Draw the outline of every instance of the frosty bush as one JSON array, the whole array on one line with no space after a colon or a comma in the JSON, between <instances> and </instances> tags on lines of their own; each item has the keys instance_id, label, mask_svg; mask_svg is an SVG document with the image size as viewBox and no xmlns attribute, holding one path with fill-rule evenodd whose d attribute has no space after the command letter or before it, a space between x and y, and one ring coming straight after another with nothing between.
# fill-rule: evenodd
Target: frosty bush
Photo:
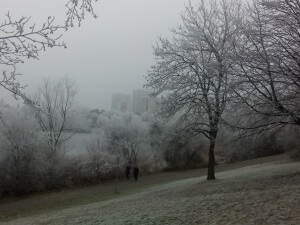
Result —
<instances>
[{"instance_id":1,"label":"frosty bush","mask_svg":"<svg viewBox=\"0 0 300 225\"><path fill-rule=\"evenodd\" d=\"M26 117L21 111L14 111L10 109L2 110L6 123L1 125L0 160L0 178L1 176L0 191L1 194L13 194L18 195L31 192L37 189L36 183L40 174L37 169L38 161L38 156L40 148L40 137L37 128L30 118Z\"/></svg>"}]
</instances>

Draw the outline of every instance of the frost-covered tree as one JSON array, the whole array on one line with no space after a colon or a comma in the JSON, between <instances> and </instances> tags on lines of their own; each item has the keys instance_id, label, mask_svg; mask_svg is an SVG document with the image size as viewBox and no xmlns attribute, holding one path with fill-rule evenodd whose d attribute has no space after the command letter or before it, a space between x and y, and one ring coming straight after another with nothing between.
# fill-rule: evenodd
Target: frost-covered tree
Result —
<instances>
[{"instance_id":1,"label":"frost-covered tree","mask_svg":"<svg viewBox=\"0 0 300 225\"><path fill-rule=\"evenodd\" d=\"M263 19L268 22L271 29L271 34L274 51L269 53L274 54L277 59L278 67L275 67L277 72L282 74L289 85L289 89L294 89L294 94L292 94L291 99L295 99L292 97L297 93L299 96L300 78L300 55L299 57L300 45L299 41L300 39L300 35L299 31L300 27L300 2L296 0L276 0L274 1L260 0L255 4L259 4L263 13ZM300 122L298 113L298 118L293 118L295 123L296 122L298 126ZM292 107L296 106L293 103Z\"/></svg>"},{"instance_id":2,"label":"frost-covered tree","mask_svg":"<svg viewBox=\"0 0 300 225\"><path fill-rule=\"evenodd\" d=\"M241 41L235 46L236 50L236 56L237 70L236 83L233 87L236 97L236 105L232 108L240 119L235 119L231 124L238 128L241 128L252 133L260 133L270 129L275 131L287 125L300 125L300 78L299 74L300 70L300 56L299 58L300 44L299 26L300 18L300 5L299 1L276 0L277 1L256 0L247 7L246 13L244 18L238 22L242 36Z\"/></svg>"},{"instance_id":3,"label":"frost-covered tree","mask_svg":"<svg viewBox=\"0 0 300 225\"><path fill-rule=\"evenodd\" d=\"M77 91L75 86L75 82L66 77L59 80L52 80L48 79L44 80L39 90L37 95L36 104L32 106L30 104L30 108L40 127L48 143L49 153L49 158L54 158L58 156L57 154L60 153L63 144L74 134L73 125L71 124L72 108L74 105L75 96ZM71 133L67 133L68 130Z\"/></svg>"},{"instance_id":4,"label":"frost-covered tree","mask_svg":"<svg viewBox=\"0 0 300 225\"><path fill-rule=\"evenodd\" d=\"M38 59L40 51L44 51L48 48L59 47L67 47L64 42L60 41L63 34L68 28L81 23L87 13L92 14L95 18L96 16L93 9L93 3L98 0L68 0L66 3L67 10L65 24L57 24L54 17L49 16L42 24L37 24L33 21L32 21L30 16L22 16L18 18L15 18L8 12L4 21L0 22L0 69L1 73L0 78L0 86L5 89L11 92L15 98L22 97L27 104L33 103L21 92L25 85L20 84L17 77L22 74L16 71L19 63L24 63L25 59Z\"/></svg>"},{"instance_id":5,"label":"frost-covered tree","mask_svg":"<svg viewBox=\"0 0 300 225\"><path fill-rule=\"evenodd\" d=\"M147 149L148 125L144 122L142 122L140 116L133 114L123 114L122 117L118 116L112 117L110 126L107 130L110 148L111 148L124 158L125 160L129 160L133 163L137 163L137 159L139 154L143 151L145 152Z\"/></svg>"},{"instance_id":6,"label":"frost-covered tree","mask_svg":"<svg viewBox=\"0 0 300 225\"><path fill-rule=\"evenodd\" d=\"M217 0L209 1L202 0L196 7L189 3L182 15L182 24L172 30L174 36L171 40L160 38L159 43L154 49L154 53L156 58L156 64L148 74L146 87L152 89L155 94L162 97L161 107L163 112L162 114L168 118L172 117L176 114L180 113L179 123L184 124L184 130L193 135L202 134L210 141L209 152L208 174L207 179L211 180L215 179L214 167L215 163L214 149L222 114L226 106L232 66L231 56L237 32L235 21L239 19L240 5L238 1L215 1Z\"/></svg>"},{"instance_id":7,"label":"frost-covered tree","mask_svg":"<svg viewBox=\"0 0 300 225\"><path fill-rule=\"evenodd\" d=\"M78 133L90 133L92 129L93 126L94 128L97 121L98 115L98 114L91 111L89 108L77 106L77 107L72 109L70 112L70 122L69 120L70 127L70 131L75 131Z\"/></svg>"}]
</instances>

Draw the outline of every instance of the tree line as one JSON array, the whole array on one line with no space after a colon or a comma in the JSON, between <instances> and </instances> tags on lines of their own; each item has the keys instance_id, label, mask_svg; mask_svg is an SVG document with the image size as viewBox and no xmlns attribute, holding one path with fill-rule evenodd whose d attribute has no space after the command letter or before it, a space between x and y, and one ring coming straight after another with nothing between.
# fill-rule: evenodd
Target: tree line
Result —
<instances>
[{"instance_id":1,"label":"tree line","mask_svg":"<svg viewBox=\"0 0 300 225\"><path fill-rule=\"evenodd\" d=\"M76 106L74 102L76 91L74 84L67 78L56 80L48 79L44 81L36 94L31 97L39 105L24 105L18 108L11 107L3 101L0 107L2 114L0 126L0 196L27 194L40 191L59 189L81 184L91 184L115 177L116 159L120 158L120 167L125 170L125 165L130 161L138 165L142 173L147 173L160 171L166 168L175 169L204 166L202 162L201 149L202 141L188 137L183 137L173 121L165 122L158 118L154 114L146 113L139 115L131 113L122 113L115 111L93 110ZM73 151L81 136L87 137L79 143L80 152Z\"/></svg>"},{"instance_id":2,"label":"tree line","mask_svg":"<svg viewBox=\"0 0 300 225\"><path fill-rule=\"evenodd\" d=\"M138 114L83 108L75 104L76 88L74 83L67 78L57 80L45 79L35 95L31 96L39 105L24 105L18 108L11 107L3 101L0 102L0 109L2 113L2 121L0 125L0 196L27 194L42 191L53 190L85 184L93 184L108 179L114 179L116 174L116 159L119 158L121 171L125 171L128 161L137 164L143 174L161 171L207 167L209 155L206 153L211 143L200 134L193 134L185 131L186 123L178 123L181 117L181 112L167 120L150 113ZM265 132L256 139L252 136L244 137L232 142L234 130L229 127L221 126L215 143L216 163L220 164L282 153L288 149L299 148L297 136L288 133L284 136L279 136L270 132ZM121 173L120 178L124 177L125 173ZM75 153L75 148L81 150Z\"/></svg>"}]
</instances>

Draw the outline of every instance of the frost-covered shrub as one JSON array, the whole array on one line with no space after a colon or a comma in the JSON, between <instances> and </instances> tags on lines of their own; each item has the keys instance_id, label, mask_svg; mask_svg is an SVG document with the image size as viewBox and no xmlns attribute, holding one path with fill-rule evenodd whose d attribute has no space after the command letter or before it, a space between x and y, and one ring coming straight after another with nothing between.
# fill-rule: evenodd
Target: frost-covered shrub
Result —
<instances>
[{"instance_id":1,"label":"frost-covered shrub","mask_svg":"<svg viewBox=\"0 0 300 225\"><path fill-rule=\"evenodd\" d=\"M36 126L32 120L19 110L11 110L2 112L2 117L5 121L5 124L1 124L0 135L0 175L1 179L0 186L0 193L7 194L19 195L32 192L36 190L38 185L37 185L39 174L37 170L38 161L38 157L37 157L40 146L40 140L39 133Z\"/></svg>"},{"instance_id":2,"label":"frost-covered shrub","mask_svg":"<svg viewBox=\"0 0 300 225\"><path fill-rule=\"evenodd\" d=\"M2 110L2 117L5 124L1 123L0 130L0 175L1 179L0 186L0 193L3 195L19 195L46 190L51 190L64 187L66 186L66 180L67 176L65 171L67 160L63 151L52 154L53 152L49 150L49 146L43 132L39 130L39 127L36 122L26 110L12 109L8 112Z\"/></svg>"},{"instance_id":3,"label":"frost-covered shrub","mask_svg":"<svg viewBox=\"0 0 300 225\"><path fill-rule=\"evenodd\" d=\"M157 122L159 123L153 123L150 130L151 142L150 146L155 153L155 155L159 157L162 156L164 160L167 164L169 169L179 169L196 168L203 167L205 164L202 155L204 148L202 139L198 136L192 137L183 132L173 123L166 124Z\"/></svg>"},{"instance_id":4,"label":"frost-covered shrub","mask_svg":"<svg viewBox=\"0 0 300 225\"><path fill-rule=\"evenodd\" d=\"M93 179L100 180L107 179L112 170L115 165L115 161L116 157L114 155L107 151L107 141L103 133L98 133L98 134L91 138L90 141L85 143L86 149L86 155L85 160L82 166L82 171L83 175L87 177L89 179Z\"/></svg>"},{"instance_id":5,"label":"frost-covered shrub","mask_svg":"<svg viewBox=\"0 0 300 225\"><path fill-rule=\"evenodd\" d=\"M281 133L279 136L279 138L280 142L285 150L285 152L289 153L290 158L296 160L300 160L300 133L299 128L295 127L285 127L285 128Z\"/></svg>"},{"instance_id":6,"label":"frost-covered shrub","mask_svg":"<svg viewBox=\"0 0 300 225\"><path fill-rule=\"evenodd\" d=\"M224 152L228 159L228 162L233 162L240 161L262 157L264 157L281 154L285 152L286 150L283 145L283 142L279 139L279 134L275 134L270 132L266 132L261 134L247 137L244 137L237 140L228 144L225 149Z\"/></svg>"},{"instance_id":7,"label":"frost-covered shrub","mask_svg":"<svg viewBox=\"0 0 300 225\"><path fill-rule=\"evenodd\" d=\"M138 166L140 170L140 173L143 174L158 172L164 170L168 166L166 162L163 158L164 157L155 157L151 154L140 154L138 160Z\"/></svg>"}]
</instances>

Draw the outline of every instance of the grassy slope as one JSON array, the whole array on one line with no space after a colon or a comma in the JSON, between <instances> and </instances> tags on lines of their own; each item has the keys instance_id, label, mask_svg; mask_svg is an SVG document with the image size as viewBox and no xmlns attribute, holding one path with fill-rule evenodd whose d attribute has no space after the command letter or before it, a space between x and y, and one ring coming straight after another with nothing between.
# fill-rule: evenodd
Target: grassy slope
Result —
<instances>
[{"instance_id":1,"label":"grassy slope","mask_svg":"<svg viewBox=\"0 0 300 225\"><path fill-rule=\"evenodd\" d=\"M6 221L21 217L33 215L40 213L47 212L51 210L69 208L74 206L87 204L120 197L120 196L129 195L136 193L153 186L179 180L204 176L208 173L206 169L196 169L198 170L181 171L158 173L140 177L138 182L129 182L125 180L118 182L118 188L119 194L115 195L115 183L111 182L103 183L96 185L85 187L79 187L71 189L67 189L57 192L43 193L31 196L26 196L22 198L2 199L0 202L0 221ZM276 156L267 157L260 159L249 160L237 163L222 165L216 167L216 171L217 173L252 165L258 165L262 163L265 163L289 159L287 155L278 155Z\"/></svg>"},{"instance_id":2,"label":"grassy slope","mask_svg":"<svg viewBox=\"0 0 300 225\"><path fill-rule=\"evenodd\" d=\"M300 162L279 162L252 166L225 172L218 173L219 180L209 182L205 180L205 177L187 179L156 186L143 190L136 194L127 193L128 195L96 203L73 207L68 209L52 211L46 213L12 221L0 223L1 224L20 224L24 225L45 224L50 224L61 225L70 224L74 225L79 224L91 225L102 224L202 224L300 224Z\"/></svg>"}]
</instances>

